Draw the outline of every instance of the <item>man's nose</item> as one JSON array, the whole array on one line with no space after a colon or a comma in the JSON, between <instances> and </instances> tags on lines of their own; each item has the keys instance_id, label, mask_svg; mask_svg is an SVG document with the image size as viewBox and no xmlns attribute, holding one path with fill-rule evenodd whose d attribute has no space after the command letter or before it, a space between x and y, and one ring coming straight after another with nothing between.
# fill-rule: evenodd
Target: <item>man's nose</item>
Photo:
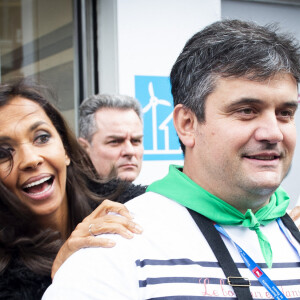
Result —
<instances>
[{"instance_id":1,"label":"man's nose","mask_svg":"<svg viewBox=\"0 0 300 300\"><path fill-rule=\"evenodd\" d=\"M275 144L282 141L283 139L283 134L281 130L281 125L277 118L275 113L271 114L271 113L265 115L265 117L261 118L261 119L257 128L255 132L255 136L256 140L261 141L265 141L271 144Z\"/></svg>"},{"instance_id":2,"label":"man's nose","mask_svg":"<svg viewBox=\"0 0 300 300\"><path fill-rule=\"evenodd\" d=\"M132 141L125 141L122 146L122 150L121 154L124 156L128 155L132 155L131 156L135 154L135 149L131 142Z\"/></svg>"}]
</instances>

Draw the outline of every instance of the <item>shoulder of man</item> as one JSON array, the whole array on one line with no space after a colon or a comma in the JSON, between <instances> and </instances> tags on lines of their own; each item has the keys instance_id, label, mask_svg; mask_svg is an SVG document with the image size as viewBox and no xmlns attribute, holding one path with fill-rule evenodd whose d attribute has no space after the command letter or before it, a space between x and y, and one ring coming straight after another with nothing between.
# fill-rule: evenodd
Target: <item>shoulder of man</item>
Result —
<instances>
[{"instance_id":1,"label":"shoulder of man","mask_svg":"<svg viewBox=\"0 0 300 300\"><path fill-rule=\"evenodd\" d=\"M140 185L136 185L131 183L129 184L128 184L124 190L120 195L117 200L118 202L123 203L127 202L128 201L145 193L147 188L147 186Z\"/></svg>"},{"instance_id":2,"label":"shoulder of man","mask_svg":"<svg viewBox=\"0 0 300 300\"><path fill-rule=\"evenodd\" d=\"M109 198L110 194L111 195L115 198L114 199L110 199L120 203L124 203L140 195L145 193L147 186L141 185L137 185L117 179L114 179L110 181L105 183L94 182L90 181L88 183L88 188L94 193L100 196Z\"/></svg>"}]
</instances>

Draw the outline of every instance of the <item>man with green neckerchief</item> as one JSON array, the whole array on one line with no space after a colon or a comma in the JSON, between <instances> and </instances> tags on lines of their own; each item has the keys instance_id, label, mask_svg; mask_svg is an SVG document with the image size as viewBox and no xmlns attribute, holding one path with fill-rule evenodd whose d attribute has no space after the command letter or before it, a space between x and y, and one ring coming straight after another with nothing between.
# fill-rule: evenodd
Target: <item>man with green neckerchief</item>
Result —
<instances>
[{"instance_id":1,"label":"man with green neckerchief","mask_svg":"<svg viewBox=\"0 0 300 300\"><path fill-rule=\"evenodd\" d=\"M299 47L292 38L278 33L275 28L237 20L224 20L212 24L194 35L186 44L174 65L170 76L174 101L173 121L184 153L184 166L171 165L167 176L149 186L146 193L130 201L126 205L144 229L143 234L129 241L116 237L116 246L111 249L86 249L77 252L61 267L44 299L79 299L205 299L300 299L300 232L286 213L290 198L280 186L290 167L296 143L296 128L294 118L298 103L298 84L300 80L300 58Z\"/></svg>"}]
</instances>

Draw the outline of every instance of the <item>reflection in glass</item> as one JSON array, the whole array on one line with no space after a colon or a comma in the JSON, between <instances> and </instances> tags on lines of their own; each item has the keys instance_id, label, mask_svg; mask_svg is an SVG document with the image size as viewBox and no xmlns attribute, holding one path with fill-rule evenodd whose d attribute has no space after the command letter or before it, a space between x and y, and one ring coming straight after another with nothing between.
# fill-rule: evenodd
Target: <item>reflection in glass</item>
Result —
<instances>
[{"instance_id":1,"label":"reflection in glass","mask_svg":"<svg viewBox=\"0 0 300 300\"><path fill-rule=\"evenodd\" d=\"M72 0L0 0L0 65L1 69L0 73L1 81L5 81L18 76L33 76L52 86L60 98L59 107L67 118L72 128L74 128L74 75L73 64L74 60L73 33L73 11Z\"/></svg>"}]
</instances>

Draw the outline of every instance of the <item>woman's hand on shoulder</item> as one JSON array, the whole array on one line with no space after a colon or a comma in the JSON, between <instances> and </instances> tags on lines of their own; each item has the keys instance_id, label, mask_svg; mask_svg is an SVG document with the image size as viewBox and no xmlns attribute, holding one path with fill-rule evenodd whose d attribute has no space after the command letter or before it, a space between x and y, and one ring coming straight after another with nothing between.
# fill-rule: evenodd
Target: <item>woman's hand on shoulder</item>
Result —
<instances>
[{"instance_id":1,"label":"woman's hand on shoulder","mask_svg":"<svg viewBox=\"0 0 300 300\"><path fill-rule=\"evenodd\" d=\"M104 200L95 210L80 223L76 227L70 236L63 245L59 251L53 263L51 277L53 278L56 272L67 258L79 249L87 247L105 247L107 248L115 246L115 242L110 239L100 237L96 238L96 236L105 233L109 233L118 234L125 238L129 239L132 238L134 233L139 234L142 232L141 227L133 221L133 219L128 210L123 204L108 200Z\"/></svg>"}]
</instances>

